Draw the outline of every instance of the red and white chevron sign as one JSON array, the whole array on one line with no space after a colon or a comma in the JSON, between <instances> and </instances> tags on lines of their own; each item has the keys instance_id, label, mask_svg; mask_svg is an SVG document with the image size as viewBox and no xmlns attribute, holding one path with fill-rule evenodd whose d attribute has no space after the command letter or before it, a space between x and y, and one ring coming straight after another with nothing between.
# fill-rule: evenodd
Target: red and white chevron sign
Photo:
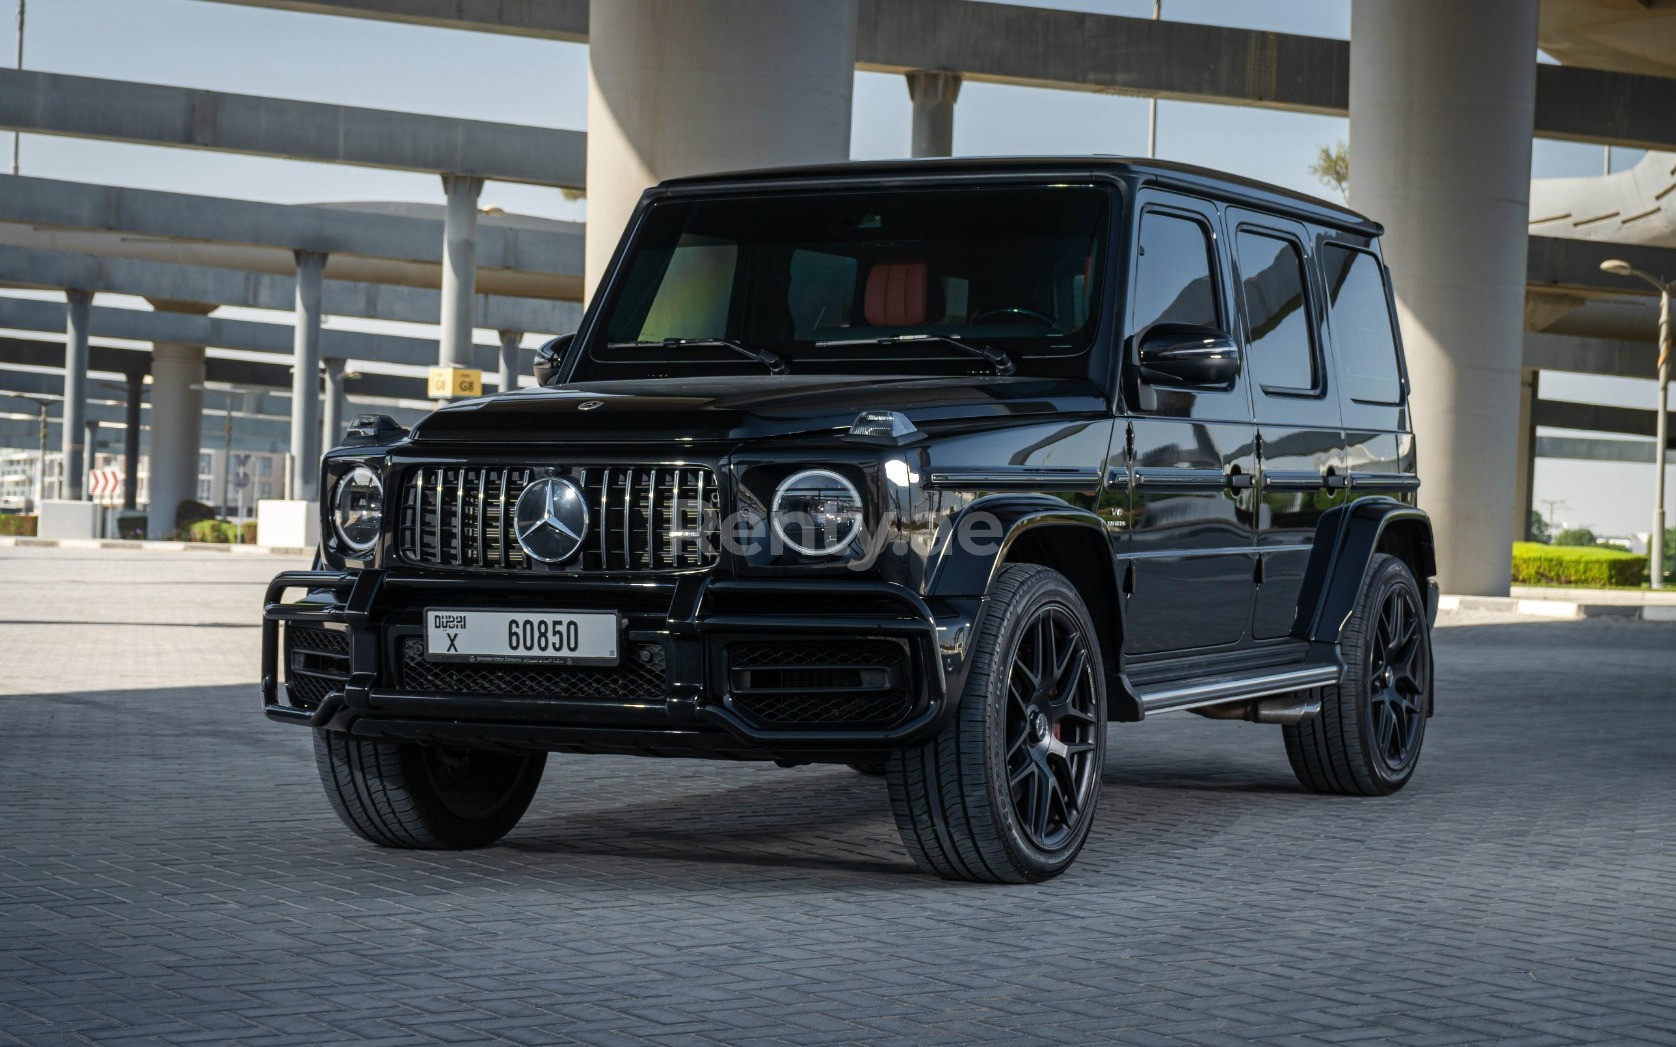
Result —
<instances>
[{"instance_id":1,"label":"red and white chevron sign","mask_svg":"<svg viewBox=\"0 0 1676 1047\"><path fill-rule=\"evenodd\" d=\"M111 498L122 494L123 476L122 470L114 468L90 469L89 476L89 496L95 499Z\"/></svg>"}]
</instances>

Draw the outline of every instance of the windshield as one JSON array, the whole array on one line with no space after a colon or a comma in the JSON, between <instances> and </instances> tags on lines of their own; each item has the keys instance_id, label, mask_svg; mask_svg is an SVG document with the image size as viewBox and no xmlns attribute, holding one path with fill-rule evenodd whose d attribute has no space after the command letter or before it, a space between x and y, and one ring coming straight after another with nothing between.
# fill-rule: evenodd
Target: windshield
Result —
<instances>
[{"instance_id":1,"label":"windshield","mask_svg":"<svg viewBox=\"0 0 1676 1047\"><path fill-rule=\"evenodd\" d=\"M987 374L1082 375L1093 333L1107 225L1107 190L1088 186L1036 186L790 194L660 202L651 208L631 243L618 281L603 309L575 375L579 379L708 374L792 373Z\"/></svg>"}]
</instances>

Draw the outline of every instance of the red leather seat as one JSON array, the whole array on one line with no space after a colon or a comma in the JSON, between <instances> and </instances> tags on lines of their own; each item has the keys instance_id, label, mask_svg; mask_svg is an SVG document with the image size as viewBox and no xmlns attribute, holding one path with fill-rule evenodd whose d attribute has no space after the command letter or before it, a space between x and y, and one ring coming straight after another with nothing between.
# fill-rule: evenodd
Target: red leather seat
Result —
<instances>
[{"instance_id":1,"label":"red leather seat","mask_svg":"<svg viewBox=\"0 0 1676 1047\"><path fill-rule=\"evenodd\" d=\"M928 267L925 261L901 260L874 264L867 275L863 310L866 324L879 327L924 325L928 318Z\"/></svg>"}]
</instances>

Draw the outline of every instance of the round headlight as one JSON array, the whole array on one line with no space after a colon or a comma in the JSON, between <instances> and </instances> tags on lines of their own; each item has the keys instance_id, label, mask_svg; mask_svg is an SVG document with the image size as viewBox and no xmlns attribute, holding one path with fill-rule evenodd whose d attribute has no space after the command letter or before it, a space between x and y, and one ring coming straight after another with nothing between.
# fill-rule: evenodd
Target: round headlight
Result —
<instances>
[{"instance_id":1,"label":"round headlight","mask_svg":"<svg viewBox=\"0 0 1676 1047\"><path fill-rule=\"evenodd\" d=\"M356 466L338 482L333 498L333 520L337 536L345 551L360 555L370 553L376 545L381 530L383 489L378 476L366 466Z\"/></svg>"},{"instance_id":2,"label":"round headlight","mask_svg":"<svg viewBox=\"0 0 1676 1047\"><path fill-rule=\"evenodd\" d=\"M826 469L813 469L797 473L780 484L774 497L771 516L774 532L787 547L808 556L833 556L848 547L860 533L864 515L863 503L855 487L841 475Z\"/></svg>"}]
</instances>

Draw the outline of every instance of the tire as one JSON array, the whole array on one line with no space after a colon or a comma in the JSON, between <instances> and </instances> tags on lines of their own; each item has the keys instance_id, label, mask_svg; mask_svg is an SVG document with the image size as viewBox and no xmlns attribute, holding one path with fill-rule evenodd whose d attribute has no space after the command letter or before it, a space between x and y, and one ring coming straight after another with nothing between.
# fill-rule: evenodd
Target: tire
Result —
<instances>
[{"instance_id":1,"label":"tire","mask_svg":"<svg viewBox=\"0 0 1676 1047\"><path fill-rule=\"evenodd\" d=\"M925 746L890 753L887 776L893 812L906 847L920 868L949 879L985 882L1039 882L1064 872L1085 844L1099 796L1105 748L1106 710L1105 678L1097 631L1077 591L1063 575L1038 565L1015 565L1002 569L974 631L972 665L957 712Z\"/></svg>"},{"instance_id":2,"label":"tire","mask_svg":"<svg viewBox=\"0 0 1676 1047\"><path fill-rule=\"evenodd\" d=\"M882 777L887 773L888 763L888 754L873 759L851 762L846 765L855 772L868 777Z\"/></svg>"},{"instance_id":3,"label":"tire","mask_svg":"<svg viewBox=\"0 0 1676 1047\"><path fill-rule=\"evenodd\" d=\"M1388 795L1402 788L1411 779L1419 758L1432 699L1433 667L1430 635L1421 590L1405 563L1392 555L1378 554L1372 560L1362 592L1340 638L1347 671L1343 684L1324 693L1321 713L1313 719L1283 728L1287 756L1300 783L1314 792L1366 796Z\"/></svg>"},{"instance_id":4,"label":"tire","mask_svg":"<svg viewBox=\"0 0 1676 1047\"><path fill-rule=\"evenodd\" d=\"M380 846L409 849L471 849L493 844L515 826L531 802L545 767L546 753L509 753L441 746L386 742L355 738L341 732L316 730L314 739L317 768L328 799L342 822L365 840Z\"/></svg>"}]
</instances>

